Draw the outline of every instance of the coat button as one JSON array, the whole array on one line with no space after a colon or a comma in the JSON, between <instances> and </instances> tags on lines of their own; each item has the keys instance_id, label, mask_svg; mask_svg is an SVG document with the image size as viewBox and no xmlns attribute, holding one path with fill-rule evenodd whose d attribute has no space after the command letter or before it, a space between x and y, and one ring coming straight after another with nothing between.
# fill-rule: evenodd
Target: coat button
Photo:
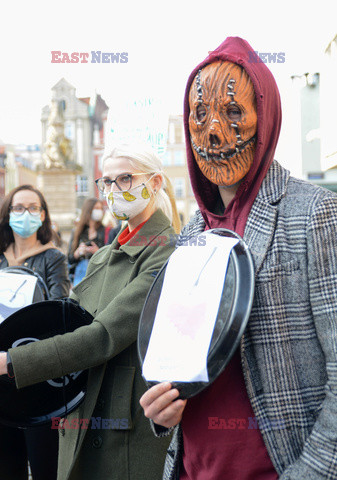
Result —
<instances>
[{"instance_id":1,"label":"coat button","mask_svg":"<svg viewBox=\"0 0 337 480\"><path fill-rule=\"evenodd\" d=\"M106 402L102 399L99 399L96 406L98 408L96 409L103 410L105 403Z\"/></svg>"},{"instance_id":2,"label":"coat button","mask_svg":"<svg viewBox=\"0 0 337 480\"><path fill-rule=\"evenodd\" d=\"M100 436L98 436L93 439L92 444L93 447L98 449L99 448L100 448L103 442L102 437Z\"/></svg>"}]
</instances>

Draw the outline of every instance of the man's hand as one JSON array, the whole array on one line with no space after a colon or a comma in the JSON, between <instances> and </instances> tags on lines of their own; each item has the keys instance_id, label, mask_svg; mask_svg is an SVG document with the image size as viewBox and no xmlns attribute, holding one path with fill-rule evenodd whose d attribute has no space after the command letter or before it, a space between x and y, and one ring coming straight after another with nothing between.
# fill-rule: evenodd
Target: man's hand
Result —
<instances>
[{"instance_id":1,"label":"man's hand","mask_svg":"<svg viewBox=\"0 0 337 480\"><path fill-rule=\"evenodd\" d=\"M168 428L176 425L181 421L183 412L187 402L187 400L175 400L179 395L179 391L176 389L172 389L172 384L164 382L166 383L161 383L151 388L141 397L140 402L141 406L143 407L145 416L153 420L157 424Z\"/></svg>"},{"instance_id":2,"label":"man's hand","mask_svg":"<svg viewBox=\"0 0 337 480\"><path fill-rule=\"evenodd\" d=\"M7 370L7 353L5 352L0 352L0 375L4 375L8 373Z\"/></svg>"}]
</instances>

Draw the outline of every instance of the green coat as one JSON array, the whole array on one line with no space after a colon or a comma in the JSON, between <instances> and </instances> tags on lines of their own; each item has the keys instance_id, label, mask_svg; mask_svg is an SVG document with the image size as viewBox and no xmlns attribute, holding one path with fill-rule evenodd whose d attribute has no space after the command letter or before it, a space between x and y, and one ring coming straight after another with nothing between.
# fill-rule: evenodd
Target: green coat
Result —
<instances>
[{"instance_id":1,"label":"green coat","mask_svg":"<svg viewBox=\"0 0 337 480\"><path fill-rule=\"evenodd\" d=\"M81 407L67 417L69 422L73 419L88 419L95 417L95 425L89 425L89 429L60 429L60 446L58 480L153 480L161 478L166 450L170 440L155 438L139 404L139 399L146 389L137 355L136 342L140 313L148 291L158 271L172 252L174 248L171 236L174 232L166 216L158 209L139 232L139 246L128 243L116 250L117 239L110 245L102 248L91 258L86 277L74 289L72 297L95 317L91 325L82 327L73 332L10 350L16 381L18 388L91 367L89 373L87 394ZM94 428L101 419L105 419L110 428ZM163 246L163 237L167 240Z\"/></svg>"}]
</instances>

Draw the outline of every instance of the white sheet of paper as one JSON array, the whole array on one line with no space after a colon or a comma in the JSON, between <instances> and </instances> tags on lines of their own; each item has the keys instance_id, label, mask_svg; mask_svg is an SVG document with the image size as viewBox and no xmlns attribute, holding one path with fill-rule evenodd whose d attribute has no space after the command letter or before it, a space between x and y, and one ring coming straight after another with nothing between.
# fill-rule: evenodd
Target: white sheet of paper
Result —
<instances>
[{"instance_id":1,"label":"white sheet of paper","mask_svg":"<svg viewBox=\"0 0 337 480\"><path fill-rule=\"evenodd\" d=\"M32 303L34 293L37 280L36 276L11 273L0 272L0 323L17 310Z\"/></svg>"},{"instance_id":2,"label":"white sheet of paper","mask_svg":"<svg viewBox=\"0 0 337 480\"><path fill-rule=\"evenodd\" d=\"M149 381L179 381L183 382L208 381L207 362L207 356L214 328L226 274L230 252L239 240L210 233L204 232L205 245L191 245L178 247L170 258L166 271L152 332L143 365L143 375Z\"/></svg>"}]
</instances>

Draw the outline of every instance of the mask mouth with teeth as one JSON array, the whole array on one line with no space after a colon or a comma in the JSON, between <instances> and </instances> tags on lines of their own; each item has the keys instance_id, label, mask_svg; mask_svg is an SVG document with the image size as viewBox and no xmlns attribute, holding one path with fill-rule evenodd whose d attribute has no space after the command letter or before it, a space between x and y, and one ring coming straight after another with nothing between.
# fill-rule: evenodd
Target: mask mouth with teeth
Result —
<instances>
[{"instance_id":1,"label":"mask mouth with teeth","mask_svg":"<svg viewBox=\"0 0 337 480\"><path fill-rule=\"evenodd\" d=\"M241 181L251 168L254 158L257 127L256 101L253 85L247 73L238 65L225 61L216 61L199 70L192 83L189 94L189 103L190 109L189 122L192 150L197 163L204 176L213 183L220 186L231 186Z\"/></svg>"}]
</instances>

